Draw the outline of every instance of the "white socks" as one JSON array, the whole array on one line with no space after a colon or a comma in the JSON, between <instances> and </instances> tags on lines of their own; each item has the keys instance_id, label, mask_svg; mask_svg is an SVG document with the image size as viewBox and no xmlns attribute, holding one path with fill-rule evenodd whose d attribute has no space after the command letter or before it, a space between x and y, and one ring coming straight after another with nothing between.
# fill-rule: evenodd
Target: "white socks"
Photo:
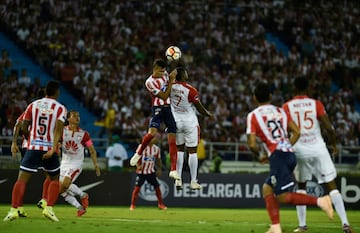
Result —
<instances>
[{"instance_id":1,"label":"white socks","mask_svg":"<svg viewBox=\"0 0 360 233\"><path fill-rule=\"evenodd\" d=\"M190 171L191 178L191 182L197 182L197 174L198 164L198 160L197 153L191 153L193 154L189 154L188 163Z\"/></svg>"},{"instance_id":2,"label":"white socks","mask_svg":"<svg viewBox=\"0 0 360 233\"><path fill-rule=\"evenodd\" d=\"M306 226L306 214L307 206L305 205L296 205L297 214L299 223L299 226ZM296 192L298 193L305 194L306 194L306 190L298 189Z\"/></svg>"},{"instance_id":3,"label":"white socks","mask_svg":"<svg viewBox=\"0 0 360 233\"><path fill-rule=\"evenodd\" d=\"M85 194L84 192L80 190L80 188L76 185L72 183L69 188L68 190L75 194L76 195L81 196L79 197L83 197Z\"/></svg>"},{"instance_id":4,"label":"white socks","mask_svg":"<svg viewBox=\"0 0 360 233\"><path fill-rule=\"evenodd\" d=\"M344 203L342 197L340 193L336 188L329 193L330 196L335 209L340 218L342 222L342 224L345 224L350 225L348 221L347 216L345 209Z\"/></svg>"},{"instance_id":5,"label":"white socks","mask_svg":"<svg viewBox=\"0 0 360 233\"><path fill-rule=\"evenodd\" d=\"M198 160L197 153L190 153L188 157L188 164L190 171L191 178L191 182L197 182L197 176L198 164ZM177 167L176 169L180 177L182 174L182 172L184 160L184 152L180 151L178 151L177 156Z\"/></svg>"},{"instance_id":6,"label":"white socks","mask_svg":"<svg viewBox=\"0 0 360 233\"><path fill-rule=\"evenodd\" d=\"M177 159L176 170L179 176L181 177L182 173L183 166L184 160L184 152L182 151L178 151L177 154Z\"/></svg>"},{"instance_id":7,"label":"white socks","mask_svg":"<svg viewBox=\"0 0 360 233\"><path fill-rule=\"evenodd\" d=\"M66 202L67 202L71 205L77 208L78 210L81 206L81 205L75 197L66 191L67 192L62 193L61 196L63 196Z\"/></svg>"}]
</instances>

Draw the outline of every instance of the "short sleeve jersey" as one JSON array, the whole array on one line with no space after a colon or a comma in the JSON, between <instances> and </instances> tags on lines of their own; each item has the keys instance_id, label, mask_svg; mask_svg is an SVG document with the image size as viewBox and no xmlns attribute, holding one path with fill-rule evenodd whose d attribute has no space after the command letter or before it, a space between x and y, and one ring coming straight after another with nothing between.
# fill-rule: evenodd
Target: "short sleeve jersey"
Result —
<instances>
[{"instance_id":1,"label":"short sleeve jersey","mask_svg":"<svg viewBox=\"0 0 360 233\"><path fill-rule=\"evenodd\" d=\"M155 78L151 74L145 82L145 85L147 89L150 93L152 98L152 104L154 107L159 106L170 105L170 98L167 98L165 101L157 96L158 95L160 91L166 91L166 89L169 83L169 77L167 72L166 71L162 77Z\"/></svg>"},{"instance_id":2,"label":"short sleeve jersey","mask_svg":"<svg viewBox=\"0 0 360 233\"><path fill-rule=\"evenodd\" d=\"M150 174L155 172L155 163L157 158L160 158L160 147L154 144L150 145L148 145L144 150L142 154L141 162L142 166L141 169L137 169L136 172L139 174Z\"/></svg>"},{"instance_id":3,"label":"short sleeve jersey","mask_svg":"<svg viewBox=\"0 0 360 233\"><path fill-rule=\"evenodd\" d=\"M320 124L318 120L319 117L327 114L325 110L324 105L318 100L313 99L306 96L296 96L291 100L290 100L283 105L284 110L289 114L291 118L300 129L301 131L301 135L295 146L301 146L305 147L309 146L322 145L325 143L322 136L321 131Z\"/></svg>"},{"instance_id":4,"label":"short sleeve jersey","mask_svg":"<svg viewBox=\"0 0 360 233\"><path fill-rule=\"evenodd\" d=\"M27 120L31 122L28 141L29 141L28 148L30 150L34 150L49 151L53 146L53 142L55 126L57 120L65 122L67 111L65 107L56 100L51 98L46 97L41 99L37 100L29 104L24 113L23 120Z\"/></svg>"},{"instance_id":5,"label":"short sleeve jersey","mask_svg":"<svg viewBox=\"0 0 360 233\"><path fill-rule=\"evenodd\" d=\"M80 128L79 128L75 131L74 131L68 126L64 127L64 128L62 140L62 159L61 161L62 165L70 164L72 165L76 164L80 165L83 163L84 157L84 153L85 147L89 147L89 146L93 145L92 139L91 138L88 132Z\"/></svg>"},{"instance_id":6,"label":"short sleeve jersey","mask_svg":"<svg viewBox=\"0 0 360 233\"><path fill-rule=\"evenodd\" d=\"M198 92L196 89L189 84L185 82L180 82L176 81L172 86L171 95L170 93L171 99L171 107L173 115L174 115L175 121L189 121L193 122L194 121L198 121L196 114L196 110L194 106L194 103L199 101L199 97Z\"/></svg>"},{"instance_id":7,"label":"short sleeve jersey","mask_svg":"<svg viewBox=\"0 0 360 233\"><path fill-rule=\"evenodd\" d=\"M263 105L258 107L248 114L247 119L247 123L246 134L255 134L262 142L265 150L269 156L276 150L280 150L286 152L293 152L293 149L288 137L287 129L289 121L289 119L286 113L282 108L269 104L267 105Z\"/></svg>"}]
</instances>

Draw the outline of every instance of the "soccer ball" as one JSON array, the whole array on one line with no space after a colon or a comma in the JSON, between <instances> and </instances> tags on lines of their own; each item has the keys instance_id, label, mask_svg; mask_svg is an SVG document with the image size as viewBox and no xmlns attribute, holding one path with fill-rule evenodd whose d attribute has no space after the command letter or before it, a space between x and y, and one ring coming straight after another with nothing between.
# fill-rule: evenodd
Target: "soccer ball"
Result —
<instances>
[{"instance_id":1,"label":"soccer ball","mask_svg":"<svg viewBox=\"0 0 360 233\"><path fill-rule=\"evenodd\" d=\"M180 59L181 57L181 51L179 47L175 46L171 46L169 47L168 47L165 53L165 55L167 59L167 60L171 61L175 61Z\"/></svg>"}]
</instances>

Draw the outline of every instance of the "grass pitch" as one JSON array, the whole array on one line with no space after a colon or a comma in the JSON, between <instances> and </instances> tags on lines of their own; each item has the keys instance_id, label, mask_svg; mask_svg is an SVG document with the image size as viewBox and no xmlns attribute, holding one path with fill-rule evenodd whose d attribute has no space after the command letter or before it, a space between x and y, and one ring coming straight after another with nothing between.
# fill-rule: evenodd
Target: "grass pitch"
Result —
<instances>
[{"instance_id":1,"label":"grass pitch","mask_svg":"<svg viewBox=\"0 0 360 233\"><path fill-rule=\"evenodd\" d=\"M241 233L263 233L267 231L270 222L265 209L219 209L197 208L170 208L165 211L160 210L155 207L145 207L139 206L133 211L129 211L128 207L121 206L117 207L90 206L87 213L81 217L76 217L76 209L68 205L59 205L55 206L54 211L61 222L51 222L41 215L41 210L34 205L24 205L29 217L24 218L20 218L10 222L0 222L0 233L69 233L120 233L124 232L129 233L151 233L155 232L178 233L230 233L234 232ZM340 220L336 214L334 220L328 220L324 213L320 209L309 208L307 215L307 223L309 227L309 232L314 233L337 233L342 232ZM295 207L293 208L283 208L280 213L283 232L289 233L298 225ZM348 217L356 233L360 231L360 211L348 211ZM0 205L1 218L5 217L10 207L9 205Z\"/></svg>"}]
</instances>

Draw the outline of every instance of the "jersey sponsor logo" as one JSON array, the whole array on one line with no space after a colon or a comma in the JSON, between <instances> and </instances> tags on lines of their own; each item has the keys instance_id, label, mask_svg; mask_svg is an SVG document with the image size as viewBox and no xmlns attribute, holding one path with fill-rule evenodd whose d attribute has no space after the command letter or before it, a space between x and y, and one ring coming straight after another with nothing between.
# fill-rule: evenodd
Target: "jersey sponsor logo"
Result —
<instances>
[{"instance_id":1,"label":"jersey sponsor logo","mask_svg":"<svg viewBox=\"0 0 360 233\"><path fill-rule=\"evenodd\" d=\"M52 146L52 142L40 140L38 139L33 140L31 141L31 145L36 146L47 146L51 147Z\"/></svg>"},{"instance_id":2,"label":"jersey sponsor logo","mask_svg":"<svg viewBox=\"0 0 360 233\"><path fill-rule=\"evenodd\" d=\"M72 141L67 141L65 145L66 152L70 154L76 154L77 149L78 151L78 146L76 142Z\"/></svg>"},{"instance_id":3,"label":"jersey sponsor logo","mask_svg":"<svg viewBox=\"0 0 360 233\"><path fill-rule=\"evenodd\" d=\"M154 187L146 181L145 181L140 190L139 197L147 201L157 201L157 198ZM166 182L163 181L159 179L157 179L160 185L160 189L162 194L162 198L164 199L168 196L169 192L169 187Z\"/></svg>"}]
</instances>

